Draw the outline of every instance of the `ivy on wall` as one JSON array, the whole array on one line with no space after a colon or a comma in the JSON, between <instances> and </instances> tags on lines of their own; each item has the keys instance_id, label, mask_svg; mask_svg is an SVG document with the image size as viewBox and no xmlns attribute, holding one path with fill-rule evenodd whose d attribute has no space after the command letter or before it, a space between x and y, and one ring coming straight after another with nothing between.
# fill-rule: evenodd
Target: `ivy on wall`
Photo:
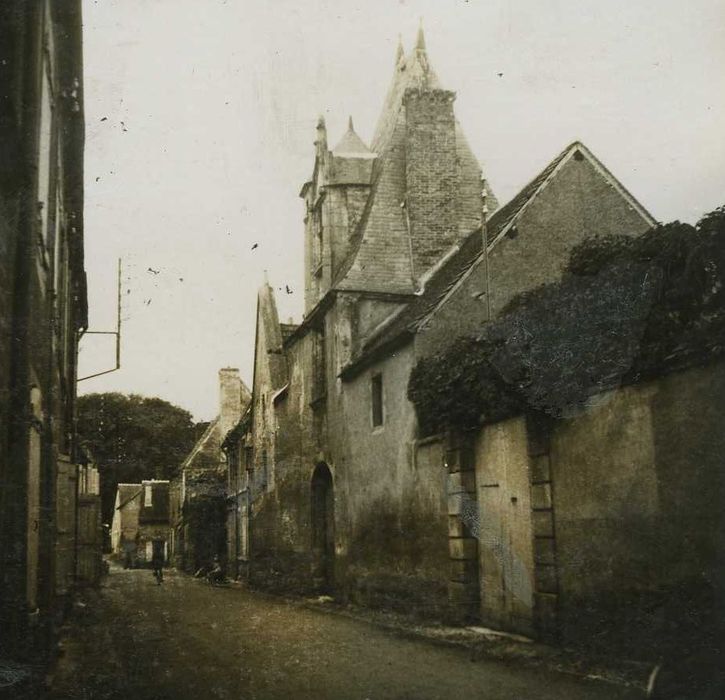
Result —
<instances>
[{"instance_id":1,"label":"ivy on wall","mask_svg":"<svg viewBox=\"0 0 725 700\"><path fill-rule=\"evenodd\" d=\"M725 207L721 207L702 218L695 227L678 222L657 226L640 237L592 236L573 249L562 281L537 288L513 299L498 318L475 336L463 337L445 353L421 360L411 374L407 395L416 408L422 433L432 433L449 426L465 428L511 416L526 410L539 410L558 417L582 404L593 394L703 362L723 353L725 346Z\"/></svg>"}]
</instances>

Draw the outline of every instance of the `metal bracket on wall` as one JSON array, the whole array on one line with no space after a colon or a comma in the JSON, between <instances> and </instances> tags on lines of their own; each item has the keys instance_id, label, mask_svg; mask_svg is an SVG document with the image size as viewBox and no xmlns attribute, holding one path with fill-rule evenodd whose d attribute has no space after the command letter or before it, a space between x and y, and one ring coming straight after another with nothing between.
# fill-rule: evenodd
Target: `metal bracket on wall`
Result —
<instances>
[{"instance_id":1,"label":"metal bracket on wall","mask_svg":"<svg viewBox=\"0 0 725 700\"><path fill-rule=\"evenodd\" d=\"M121 260L119 257L118 262L117 302L117 327L116 331L85 331L84 334L93 335L116 335L116 360L115 367L111 369L99 372L83 377L77 379L76 381L79 382L117 371L121 366L121 355L120 351L121 347Z\"/></svg>"}]
</instances>

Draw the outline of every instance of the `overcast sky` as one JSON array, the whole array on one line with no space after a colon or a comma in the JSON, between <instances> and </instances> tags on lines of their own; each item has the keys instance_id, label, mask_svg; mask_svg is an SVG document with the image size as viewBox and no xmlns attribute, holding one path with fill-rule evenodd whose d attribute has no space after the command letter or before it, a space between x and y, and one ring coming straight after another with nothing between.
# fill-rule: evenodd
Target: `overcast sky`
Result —
<instances>
[{"instance_id":1,"label":"overcast sky","mask_svg":"<svg viewBox=\"0 0 725 700\"><path fill-rule=\"evenodd\" d=\"M658 220L693 221L725 201L725 3L721 0L365 0L84 0L85 49L86 173L85 232L91 330L113 330L115 321L115 269L117 257L124 258L122 370L80 384L81 393L113 390L159 396L190 410L197 419L211 419L217 412L217 369L236 365L251 386L256 296L265 268L277 292L281 321L302 313L303 213L298 191L311 172L315 121L324 113L331 145L343 134L350 113L360 136L368 143L392 74L398 33L409 51L423 16L429 57L445 88L457 91L456 114L501 203L509 199L569 142L582 139ZM81 374L113 366L112 339L93 335L82 342Z\"/></svg>"}]
</instances>

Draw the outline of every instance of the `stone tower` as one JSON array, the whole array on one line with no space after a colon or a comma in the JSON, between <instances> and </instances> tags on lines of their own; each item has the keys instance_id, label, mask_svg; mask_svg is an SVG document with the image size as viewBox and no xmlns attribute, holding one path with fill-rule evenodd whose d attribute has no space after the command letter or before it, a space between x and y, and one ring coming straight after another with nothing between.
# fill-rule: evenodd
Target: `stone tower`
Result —
<instances>
[{"instance_id":1,"label":"stone tower","mask_svg":"<svg viewBox=\"0 0 725 700\"><path fill-rule=\"evenodd\" d=\"M326 125L322 118L318 121L315 163L311 179L302 187L301 196L305 202L305 310L308 314L330 289L408 295L418 290L425 275L448 252L481 224L482 196L482 170L469 147L454 114L455 93L443 89L428 59L424 35L420 28L414 49L406 57L402 45L398 45L393 78L369 149L356 133L351 118L347 132L332 150L328 149ZM488 192L488 211L496 208L496 199Z\"/></svg>"}]
</instances>

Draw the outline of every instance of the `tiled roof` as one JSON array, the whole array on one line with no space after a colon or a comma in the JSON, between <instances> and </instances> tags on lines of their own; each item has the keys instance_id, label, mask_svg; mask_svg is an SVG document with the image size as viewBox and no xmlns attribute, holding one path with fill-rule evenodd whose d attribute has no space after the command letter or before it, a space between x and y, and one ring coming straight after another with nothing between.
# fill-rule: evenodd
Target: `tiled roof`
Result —
<instances>
[{"instance_id":1,"label":"tiled roof","mask_svg":"<svg viewBox=\"0 0 725 700\"><path fill-rule=\"evenodd\" d=\"M428 63L424 42L419 36L418 46L405 58L399 49L393 82L388 92L374 135L372 149L378 156L372 167L370 194L356 230L352 237L347 257L332 284L339 289L360 290L401 294L413 294L414 285L409 233L401 203L405 201L406 176L405 171L405 121L402 106L405 90L413 87L433 89L440 87L437 77Z\"/></svg>"},{"instance_id":2,"label":"tiled roof","mask_svg":"<svg viewBox=\"0 0 725 700\"><path fill-rule=\"evenodd\" d=\"M336 288L399 293L412 293L414 289L409 233L401 203L405 200L405 125L401 118L388 148L374 161L371 192L351 243L347 260L342 266L335 284Z\"/></svg>"}]
</instances>

